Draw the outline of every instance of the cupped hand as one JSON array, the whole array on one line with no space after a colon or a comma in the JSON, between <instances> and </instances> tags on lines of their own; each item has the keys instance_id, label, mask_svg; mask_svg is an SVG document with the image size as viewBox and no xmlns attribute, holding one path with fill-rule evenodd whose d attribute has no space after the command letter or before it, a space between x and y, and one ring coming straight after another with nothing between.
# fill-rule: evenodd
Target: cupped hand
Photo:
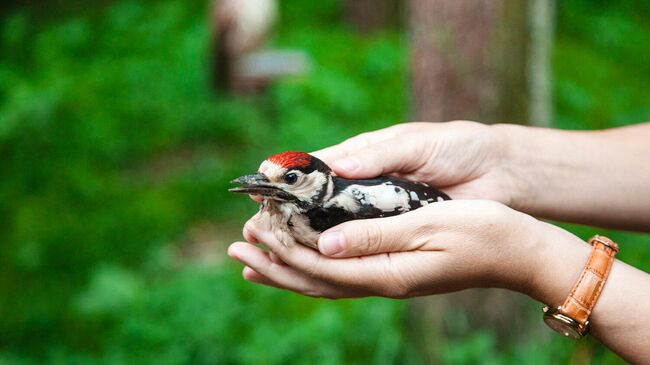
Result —
<instances>
[{"instance_id":1,"label":"cupped hand","mask_svg":"<svg viewBox=\"0 0 650 365\"><path fill-rule=\"evenodd\" d=\"M229 255L246 265L243 274L247 280L312 296L334 298L373 296L400 298L456 291L472 287L503 287L515 289L528 285L529 273L534 272L535 259L531 256L534 232L541 223L531 217L513 210L497 202L474 200L439 202L399 216L346 222L323 233L318 244L321 253L300 245L288 246L278 240L270 230L268 215L259 213L246 223L243 234L248 242L236 242L229 247ZM272 251L266 252L253 243L262 243Z\"/></svg>"},{"instance_id":2,"label":"cupped hand","mask_svg":"<svg viewBox=\"0 0 650 365\"><path fill-rule=\"evenodd\" d=\"M473 122L455 121L444 123L418 122L399 124L383 129L358 135L339 144L312 153L317 157L324 161L340 176L355 179L376 177L381 175L392 174L411 180L424 182L442 189L454 199L485 199L498 201L510 206L517 187L507 162L508 146L507 140L495 127Z\"/></svg>"},{"instance_id":3,"label":"cupped hand","mask_svg":"<svg viewBox=\"0 0 650 365\"><path fill-rule=\"evenodd\" d=\"M383 175L396 175L409 180L423 182L443 190L454 199L482 199L493 200L512 206L523 188L508 162L509 144L508 139L497 128L476 122L462 121L453 121L444 123L416 122L398 124L384 129L360 134L341 143L312 153L330 166L337 175L352 179L372 178ZM256 201L262 201L262 197L250 196Z\"/></svg>"}]
</instances>

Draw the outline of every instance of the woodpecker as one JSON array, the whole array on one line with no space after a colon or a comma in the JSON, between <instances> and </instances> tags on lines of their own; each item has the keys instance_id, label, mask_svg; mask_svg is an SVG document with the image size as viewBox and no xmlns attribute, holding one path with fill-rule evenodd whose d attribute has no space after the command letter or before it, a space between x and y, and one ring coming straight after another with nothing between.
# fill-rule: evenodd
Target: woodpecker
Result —
<instances>
[{"instance_id":1,"label":"woodpecker","mask_svg":"<svg viewBox=\"0 0 650 365\"><path fill-rule=\"evenodd\" d=\"M289 151L269 156L260 166L257 173L240 177L230 183L241 185L228 191L262 196L261 213L269 213L271 229L279 240L288 245L296 242L316 249L320 233L341 223L352 220L386 217L397 215L419 208L428 204L451 199L448 195L423 183L409 181L388 176L359 180L347 179L333 175L332 170L323 162L309 153Z\"/></svg>"}]
</instances>

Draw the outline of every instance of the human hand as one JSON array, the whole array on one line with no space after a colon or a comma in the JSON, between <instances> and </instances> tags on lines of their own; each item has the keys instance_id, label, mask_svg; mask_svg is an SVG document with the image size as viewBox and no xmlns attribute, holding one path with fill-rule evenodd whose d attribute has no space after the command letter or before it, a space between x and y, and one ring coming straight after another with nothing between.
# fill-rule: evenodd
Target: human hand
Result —
<instances>
[{"instance_id":1,"label":"human hand","mask_svg":"<svg viewBox=\"0 0 650 365\"><path fill-rule=\"evenodd\" d=\"M268 214L259 213L246 223L243 234L248 242L235 242L229 249L229 255L246 265L243 277L253 282L290 290L309 296L336 298L378 295L387 297L400 298L456 291L472 287L504 287L517 290L527 287L536 266L535 234L543 223L498 203L489 201L468 200L440 202L394 217L346 222L327 231L321 237L318 248L330 258L302 245L285 246L270 230ZM263 243L273 252L269 253L249 243ZM340 252L334 253L332 247L340 247Z\"/></svg>"},{"instance_id":2,"label":"human hand","mask_svg":"<svg viewBox=\"0 0 650 365\"><path fill-rule=\"evenodd\" d=\"M358 135L339 144L312 153L331 167L335 173L346 178L359 179L376 177L381 175L392 174L411 180L424 182L443 190L454 199L485 199L498 201L510 206L517 188L507 163L508 141L495 127L473 122L455 121L456 122L438 123L418 122L399 124L383 129Z\"/></svg>"},{"instance_id":3,"label":"human hand","mask_svg":"<svg viewBox=\"0 0 650 365\"><path fill-rule=\"evenodd\" d=\"M268 216L256 216L245 225L244 235L250 243L264 242L274 253L267 252L247 242L236 242L229 247L229 255L245 264L243 275L247 280L316 297L339 298L374 296L401 298L440 293L475 287L501 287L521 292L551 307L560 306L580 275L592 249L588 244L570 233L494 202L473 200L439 202L401 215L385 218L349 221L327 231L321 236L321 251L325 251L325 242L338 235L344 239L340 253L326 256L302 245L284 246L270 230ZM650 359L649 346L639 346L639 338L648 339L650 324L648 316L638 315L649 311L650 275L616 260L612 266L608 280L590 317L591 334L631 363L643 363ZM369 256L354 257L361 253Z\"/></svg>"},{"instance_id":4,"label":"human hand","mask_svg":"<svg viewBox=\"0 0 650 365\"><path fill-rule=\"evenodd\" d=\"M312 153L331 167L337 175L352 179L363 179L392 174L409 180L423 182L443 190L454 199L484 199L498 201L507 205L511 205L520 188L508 162L508 139L496 127L468 121L455 121L444 123L414 122L399 124L384 129L360 134L341 143ZM250 196L253 200L261 202L263 198L256 196Z\"/></svg>"}]
</instances>

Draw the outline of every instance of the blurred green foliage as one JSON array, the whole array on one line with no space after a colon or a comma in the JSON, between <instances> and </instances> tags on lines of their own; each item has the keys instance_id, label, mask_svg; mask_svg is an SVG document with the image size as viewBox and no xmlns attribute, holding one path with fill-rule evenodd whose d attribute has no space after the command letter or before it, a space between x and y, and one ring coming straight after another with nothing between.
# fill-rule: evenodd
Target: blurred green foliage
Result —
<instances>
[{"instance_id":1,"label":"blurred green foliage","mask_svg":"<svg viewBox=\"0 0 650 365\"><path fill-rule=\"evenodd\" d=\"M380 128L408 118L406 48L402 34L393 28L367 38L356 35L342 22L340 1L282 1L281 19L273 42L278 46L305 49L313 59L313 69L306 77L282 81L260 96L241 98L213 94L208 86L209 36L206 1L156 0L147 1L119 0L80 5L72 2L52 1L16 7L0 17L0 233L0 364L185 364L422 363L405 334L403 302L375 299L336 302L312 299L252 285L240 279L239 266L217 260L217 266L181 259L189 228L203 222L216 222L221 252L256 206L227 192L228 180L253 168L267 155L284 149L314 150L366 130ZM559 4L557 42L554 56L557 127L585 129L621 125L650 119L647 87L650 83L650 28L643 18L647 5L630 1L613 4L576 1ZM498 346L494 333L460 330L439 352L447 364L504 363L613 363L616 357L594 342L571 343L549 335ZM650 267L650 243L646 235L612 232L625 246L621 258L648 271ZM531 326L539 326L537 304L531 312ZM586 237L592 229L566 226Z\"/></svg>"}]
</instances>

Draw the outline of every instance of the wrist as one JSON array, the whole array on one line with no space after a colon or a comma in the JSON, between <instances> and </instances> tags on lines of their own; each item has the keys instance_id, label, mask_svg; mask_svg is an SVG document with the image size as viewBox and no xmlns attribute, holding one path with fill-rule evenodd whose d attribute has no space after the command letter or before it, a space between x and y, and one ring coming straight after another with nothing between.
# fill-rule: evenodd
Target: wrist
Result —
<instances>
[{"instance_id":1,"label":"wrist","mask_svg":"<svg viewBox=\"0 0 650 365\"><path fill-rule=\"evenodd\" d=\"M510 229L511 233L505 241L507 246L498 248L494 265L493 281L496 286L519 292L551 306L558 306L566 299L573 285L579 276L591 251L591 247L587 243L565 230L522 213L518 213L515 219L509 218L513 225ZM503 252L507 252L509 257L503 258Z\"/></svg>"},{"instance_id":2,"label":"wrist","mask_svg":"<svg viewBox=\"0 0 650 365\"><path fill-rule=\"evenodd\" d=\"M502 180L503 190L507 191L507 197L504 203L510 207L520 211L529 212L529 202L535 201L535 186L537 182L536 171L533 170L532 162L537 159L528 155L534 153L531 149L531 128L519 125L511 124L496 124L491 126L499 137L500 151L500 156L497 162L497 169Z\"/></svg>"},{"instance_id":3,"label":"wrist","mask_svg":"<svg viewBox=\"0 0 650 365\"><path fill-rule=\"evenodd\" d=\"M591 246L580 238L560 228L544 222L540 222L539 230L535 236L536 249L532 252L537 256L530 260L530 275L528 285L523 293L547 305L554 307L561 305L570 293L573 286L579 277L591 252Z\"/></svg>"},{"instance_id":4,"label":"wrist","mask_svg":"<svg viewBox=\"0 0 650 365\"><path fill-rule=\"evenodd\" d=\"M532 296L536 291L538 280L537 274L543 272L544 268L540 259L540 251L546 251L549 240L548 224L538 220L531 216L505 207L509 213L503 216L500 223L493 226L502 227L501 234L498 234L490 240L496 244L490 244L491 252L484 256L492 258L487 262L489 268L487 272L490 280L487 284L515 291ZM494 233L494 229L489 230Z\"/></svg>"}]
</instances>

